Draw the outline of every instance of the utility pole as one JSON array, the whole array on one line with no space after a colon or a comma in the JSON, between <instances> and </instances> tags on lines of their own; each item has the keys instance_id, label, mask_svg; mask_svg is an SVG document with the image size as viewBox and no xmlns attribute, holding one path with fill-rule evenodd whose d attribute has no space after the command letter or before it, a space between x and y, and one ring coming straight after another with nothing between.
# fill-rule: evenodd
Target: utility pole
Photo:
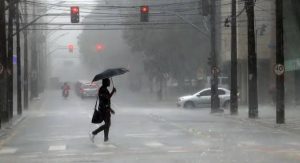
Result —
<instances>
[{"instance_id":1,"label":"utility pole","mask_svg":"<svg viewBox=\"0 0 300 163\"><path fill-rule=\"evenodd\" d=\"M284 35L283 26L283 0L276 0L276 65L279 67L283 67L283 71L284 69L284 42L283 33ZM284 82L284 72L281 74L277 74L276 77L276 122L277 124L281 124L285 123L285 102L284 97L285 99L284 92L285 87Z\"/></svg>"},{"instance_id":2,"label":"utility pole","mask_svg":"<svg viewBox=\"0 0 300 163\"><path fill-rule=\"evenodd\" d=\"M28 94L28 83L29 85L28 78L28 31L26 30L23 31L24 37L24 73L23 71L24 75L24 108L27 109L28 109L28 101L29 103ZM27 4L27 0L24 0L24 9L25 13L24 20L25 24L28 24L28 17Z\"/></svg>"},{"instance_id":3,"label":"utility pole","mask_svg":"<svg viewBox=\"0 0 300 163\"><path fill-rule=\"evenodd\" d=\"M17 3L15 4L16 8L15 6L16 17L15 15L16 28L17 36L16 34L17 40L16 52L17 54L17 111L18 115L21 115L22 113L22 94L21 71L21 55L20 38L20 17L19 6L20 0L17 0Z\"/></svg>"},{"instance_id":4,"label":"utility pole","mask_svg":"<svg viewBox=\"0 0 300 163\"><path fill-rule=\"evenodd\" d=\"M37 46L37 32L35 29L32 34L33 35L32 42L32 47L31 66L31 85L31 99L38 97L38 63ZM34 5L33 8L33 17L36 17L36 5ZM34 24L33 27L35 27Z\"/></svg>"},{"instance_id":5,"label":"utility pole","mask_svg":"<svg viewBox=\"0 0 300 163\"><path fill-rule=\"evenodd\" d=\"M6 28L5 5L5 1L1 0L0 3L0 130L1 128L1 124L3 120L8 120L8 113L6 107L6 101L7 103L6 96L6 87L7 81L5 75L5 73L7 65L7 52L6 33Z\"/></svg>"},{"instance_id":6,"label":"utility pole","mask_svg":"<svg viewBox=\"0 0 300 163\"><path fill-rule=\"evenodd\" d=\"M236 8L236 0L232 0L232 7L231 26L231 85L230 108L230 112L233 116L234 115L238 114L238 106L237 87L237 24L236 19L237 21Z\"/></svg>"},{"instance_id":7,"label":"utility pole","mask_svg":"<svg viewBox=\"0 0 300 163\"><path fill-rule=\"evenodd\" d=\"M0 76L1 78L0 79L2 79L4 72L3 72L6 67L6 35L6 23L5 18L6 20L5 13L5 1L0 1L0 70L2 70L0 74L2 76ZM0 90L2 90L1 88Z\"/></svg>"},{"instance_id":8,"label":"utility pole","mask_svg":"<svg viewBox=\"0 0 300 163\"><path fill-rule=\"evenodd\" d=\"M246 0L245 3L248 21L248 86L249 106L249 115L248 113L249 118L257 118L258 116L258 106L257 87L257 62L255 38L255 27L254 18L255 20L254 9L255 4L254 0Z\"/></svg>"},{"instance_id":9,"label":"utility pole","mask_svg":"<svg viewBox=\"0 0 300 163\"><path fill-rule=\"evenodd\" d=\"M12 118L13 116L13 21L15 14L15 9L13 4L14 2L14 0L9 0L9 4L8 29L8 53L7 62L8 70L7 68L8 74L8 78L7 97L7 108L9 111L9 117Z\"/></svg>"},{"instance_id":10,"label":"utility pole","mask_svg":"<svg viewBox=\"0 0 300 163\"><path fill-rule=\"evenodd\" d=\"M217 67L217 63L216 44L216 25L215 21L216 17L216 0L211 0L211 56L212 64L211 71L212 75L211 82L211 113L220 112L220 100L218 94L218 78L219 68Z\"/></svg>"}]
</instances>

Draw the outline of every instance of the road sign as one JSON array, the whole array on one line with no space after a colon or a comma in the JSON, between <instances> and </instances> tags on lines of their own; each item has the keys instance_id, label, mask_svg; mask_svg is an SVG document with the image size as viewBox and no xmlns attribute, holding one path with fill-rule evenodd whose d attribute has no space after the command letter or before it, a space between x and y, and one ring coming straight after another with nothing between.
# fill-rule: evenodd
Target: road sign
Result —
<instances>
[{"instance_id":1,"label":"road sign","mask_svg":"<svg viewBox=\"0 0 300 163\"><path fill-rule=\"evenodd\" d=\"M285 69L284 65L280 64L276 64L274 67L274 73L279 76L284 74L285 70Z\"/></svg>"},{"instance_id":2,"label":"road sign","mask_svg":"<svg viewBox=\"0 0 300 163\"><path fill-rule=\"evenodd\" d=\"M15 55L13 55L13 64L16 65L17 63L17 56Z\"/></svg>"},{"instance_id":3,"label":"road sign","mask_svg":"<svg viewBox=\"0 0 300 163\"><path fill-rule=\"evenodd\" d=\"M300 58L295 59L287 60L285 62L285 70L287 71L291 71L300 70Z\"/></svg>"},{"instance_id":4,"label":"road sign","mask_svg":"<svg viewBox=\"0 0 300 163\"><path fill-rule=\"evenodd\" d=\"M211 71L213 75L216 75L220 73L220 69L217 67L212 67Z\"/></svg>"}]
</instances>

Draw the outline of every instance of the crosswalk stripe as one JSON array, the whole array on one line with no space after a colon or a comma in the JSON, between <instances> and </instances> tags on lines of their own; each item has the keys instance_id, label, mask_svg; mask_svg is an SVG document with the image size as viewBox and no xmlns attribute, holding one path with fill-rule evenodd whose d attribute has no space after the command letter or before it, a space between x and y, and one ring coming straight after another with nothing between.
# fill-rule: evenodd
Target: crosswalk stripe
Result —
<instances>
[{"instance_id":1,"label":"crosswalk stripe","mask_svg":"<svg viewBox=\"0 0 300 163\"><path fill-rule=\"evenodd\" d=\"M49 146L49 149L47 150L52 151L59 151L66 150L66 145L60 145L56 146Z\"/></svg>"},{"instance_id":2,"label":"crosswalk stripe","mask_svg":"<svg viewBox=\"0 0 300 163\"><path fill-rule=\"evenodd\" d=\"M97 144L95 145L99 148L116 148L118 147L112 144L107 144L103 143L105 144Z\"/></svg>"},{"instance_id":3,"label":"crosswalk stripe","mask_svg":"<svg viewBox=\"0 0 300 163\"><path fill-rule=\"evenodd\" d=\"M153 147L160 147L164 146L162 143L158 142L149 142L145 143L146 146Z\"/></svg>"},{"instance_id":4,"label":"crosswalk stripe","mask_svg":"<svg viewBox=\"0 0 300 163\"><path fill-rule=\"evenodd\" d=\"M19 149L15 148L6 147L0 150L0 154L12 154L17 153L15 152Z\"/></svg>"}]
</instances>

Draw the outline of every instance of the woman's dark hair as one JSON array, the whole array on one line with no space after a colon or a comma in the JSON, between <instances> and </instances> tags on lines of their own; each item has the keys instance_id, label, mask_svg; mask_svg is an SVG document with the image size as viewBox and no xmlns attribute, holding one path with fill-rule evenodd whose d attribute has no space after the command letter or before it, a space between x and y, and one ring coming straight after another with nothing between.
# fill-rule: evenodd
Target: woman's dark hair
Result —
<instances>
[{"instance_id":1,"label":"woman's dark hair","mask_svg":"<svg viewBox=\"0 0 300 163\"><path fill-rule=\"evenodd\" d=\"M102 85L105 86L109 86L110 84L110 80L107 78L106 78L102 80Z\"/></svg>"}]
</instances>

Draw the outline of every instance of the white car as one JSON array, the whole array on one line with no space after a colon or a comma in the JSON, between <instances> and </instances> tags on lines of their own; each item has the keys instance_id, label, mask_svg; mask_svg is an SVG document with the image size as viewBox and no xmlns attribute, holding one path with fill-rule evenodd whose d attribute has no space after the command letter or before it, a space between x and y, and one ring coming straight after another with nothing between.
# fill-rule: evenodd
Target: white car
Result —
<instances>
[{"instance_id":1,"label":"white car","mask_svg":"<svg viewBox=\"0 0 300 163\"><path fill-rule=\"evenodd\" d=\"M187 108L204 107L210 107L211 105L211 88L206 88L192 95L184 96L178 98L177 105L179 107ZM230 103L230 92L228 89L224 88L218 88L218 92L220 100L220 106L225 108L229 107Z\"/></svg>"}]
</instances>

